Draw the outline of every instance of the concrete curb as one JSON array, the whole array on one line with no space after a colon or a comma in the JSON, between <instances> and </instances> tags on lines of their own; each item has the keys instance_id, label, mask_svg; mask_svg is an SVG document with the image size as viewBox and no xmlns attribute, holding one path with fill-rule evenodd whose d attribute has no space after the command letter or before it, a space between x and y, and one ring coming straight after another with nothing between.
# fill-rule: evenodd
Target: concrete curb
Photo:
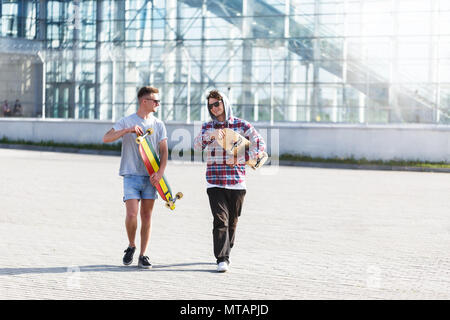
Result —
<instances>
[{"instance_id":1,"label":"concrete curb","mask_svg":"<svg viewBox=\"0 0 450 320\"><path fill-rule=\"evenodd\" d=\"M423 167L401 166L377 165L370 165L348 164L332 163L310 162L290 161L280 160L279 164L283 166L289 166L306 167L319 168L340 169L363 170L372 170L395 171L425 172L450 173L450 168L429 168Z\"/></svg>"},{"instance_id":2,"label":"concrete curb","mask_svg":"<svg viewBox=\"0 0 450 320\"><path fill-rule=\"evenodd\" d=\"M450 168L430 168L422 167L400 166L378 165L341 164L339 163L310 162L279 160L278 164L282 166L288 166L303 167L316 168L337 169L360 170L371 170L394 171L425 172L446 173L450 173ZM53 147L13 144L0 144L0 149L6 149L29 150L33 151L56 152L67 153L88 154L97 155L118 156L122 155L120 151L91 149L84 149L60 147Z\"/></svg>"}]
</instances>

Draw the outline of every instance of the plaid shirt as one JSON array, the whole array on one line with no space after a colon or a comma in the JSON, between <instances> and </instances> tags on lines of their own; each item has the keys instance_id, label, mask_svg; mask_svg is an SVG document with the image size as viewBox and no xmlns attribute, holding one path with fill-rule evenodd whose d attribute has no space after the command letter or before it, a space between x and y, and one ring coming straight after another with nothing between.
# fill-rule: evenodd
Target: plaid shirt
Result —
<instances>
[{"instance_id":1,"label":"plaid shirt","mask_svg":"<svg viewBox=\"0 0 450 320\"><path fill-rule=\"evenodd\" d=\"M265 150L265 143L261 136L249 122L235 117L230 117L226 123L214 125L213 121L208 122L203 124L201 131L194 140L194 149L200 151L208 147L207 158L207 165L206 178L209 184L226 186L227 185L233 185L244 182L245 178L245 162L249 159L254 159L258 157L260 153ZM226 162L232 163L233 159L233 155L228 154L215 140L209 141L208 134L222 128L229 128L237 132L249 140L251 147L242 154L238 154L238 164L233 167L229 167Z\"/></svg>"}]
</instances>

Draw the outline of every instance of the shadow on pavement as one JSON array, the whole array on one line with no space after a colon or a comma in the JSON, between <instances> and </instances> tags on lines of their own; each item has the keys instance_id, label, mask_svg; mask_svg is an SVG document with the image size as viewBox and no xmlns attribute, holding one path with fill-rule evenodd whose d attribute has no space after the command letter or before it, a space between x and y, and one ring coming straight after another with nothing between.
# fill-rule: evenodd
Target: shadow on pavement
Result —
<instances>
[{"instance_id":1,"label":"shadow on pavement","mask_svg":"<svg viewBox=\"0 0 450 320\"><path fill-rule=\"evenodd\" d=\"M215 268L211 268L216 265L212 263L199 262L201 263L186 263L162 265L153 265L151 269L147 270L138 268L137 265L130 266L110 265L95 265L79 266L55 267L33 268L0 268L0 276L31 274L69 273L78 272L125 272L148 271L167 271L190 272L215 272ZM192 269L193 266L212 266L204 269L198 268Z\"/></svg>"}]
</instances>

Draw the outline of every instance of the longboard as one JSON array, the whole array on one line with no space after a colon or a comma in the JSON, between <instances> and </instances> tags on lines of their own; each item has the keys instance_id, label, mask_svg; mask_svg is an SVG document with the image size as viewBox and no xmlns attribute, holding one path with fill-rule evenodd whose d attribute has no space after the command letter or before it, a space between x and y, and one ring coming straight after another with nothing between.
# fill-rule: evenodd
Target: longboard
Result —
<instances>
[{"instance_id":1,"label":"longboard","mask_svg":"<svg viewBox=\"0 0 450 320\"><path fill-rule=\"evenodd\" d=\"M142 160L150 176L154 173L158 171L160 166L160 162L158 157L151 143L147 137L153 133L153 129L150 128L146 130L145 134L136 138L136 142L139 147L139 152ZM158 192L161 197L166 203L166 207L172 210L176 209L175 208L175 204L176 200L181 199L183 195L180 191L174 197L169 184L167 180L163 174L163 176L156 187Z\"/></svg>"},{"instance_id":2,"label":"longboard","mask_svg":"<svg viewBox=\"0 0 450 320\"><path fill-rule=\"evenodd\" d=\"M221 147L223 148L229 153L235 156L240 153L244 154L242 149L249 148L250 144L249 140L244 137L237 132L229 128L223 128L224 134L223 138L216 137L216 140ZM268 159L268 154L264 151L259 158L255 159L250 159L245 163L254 169L259 169Z\"/></svg>"}]
</instances>

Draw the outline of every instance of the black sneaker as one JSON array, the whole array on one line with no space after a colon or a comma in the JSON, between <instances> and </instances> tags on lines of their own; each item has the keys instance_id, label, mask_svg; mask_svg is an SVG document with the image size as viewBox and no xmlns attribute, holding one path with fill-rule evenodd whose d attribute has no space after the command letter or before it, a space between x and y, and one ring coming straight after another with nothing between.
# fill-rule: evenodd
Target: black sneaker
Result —
<instances>
[{"instance_id":1,"label":"black sneaker","mask_svg":"<svg viewBox=\"0 0 450 320\"><path fill-rule=\"evenodd\" d=\"M133 261L133 256L136 249L136 247L129 247L124 251L125 253L125 254L123 258L123 264L126 265L130 265Z\"/></svg>"},{"instance_id":2,"label":"black sneaker","mask_svg":"<svg viewBox=\"0 0 450 320\"><path fill-rule=\"evenodd\" d=\"M142 268L149 269L152 267L151 263L149 262L149 258L146 256L140 256L139 259L138 263L138 267Z\"/></svg>"}]
</instances>

